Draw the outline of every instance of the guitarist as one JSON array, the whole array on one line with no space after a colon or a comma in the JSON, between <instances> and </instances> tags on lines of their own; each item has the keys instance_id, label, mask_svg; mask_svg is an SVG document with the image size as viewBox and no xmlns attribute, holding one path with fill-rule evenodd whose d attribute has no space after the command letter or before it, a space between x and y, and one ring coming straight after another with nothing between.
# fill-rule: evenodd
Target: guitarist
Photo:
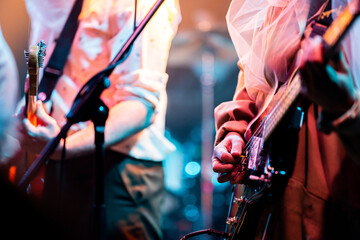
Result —
<instances>
[{"instance_id":1,"label":"guitarist","mask_svg":"<svg viewBox=\"0 0 360 240\"><path fill-rule=\"evenodd\" d=\"M180 18L177 0L166 0L136 41L127 59L115 69L110 78L111 86L102 93L101 98L110 110L105 129L105 163L106 167L105 186L106 225L107 239L163 239L160 227L161 215L161 204L164 192L164 174L161 161L175 148L164 136L164 121L166 105L166 84L168 76L165 72L169 48ZM155 1L144 0L100 0L96 1L84 0L79 18L80 22L62 73L51 96L52 107L47 110L39 100L36 115L41 123L37 128L19 114L22 123L18 129L23 150L38 154L50 140L57 135L60 129L66 122L65 118L78 91L91 77L108 66L134 29L134 16L139 23ZM44 196L44 205L52 211L59 210L67 227L79 239L90 239L92 218L94 158L94 128L91 122L82 122L71 127L66 142L62 141L46 165ZM31 32L30 45L42 39L47 45L47 56L51 55L57 40L74 3L79 0L26 0L26 5L31 21ZM66 145L66 159L63 167L64 175L59 175L63 146ZM49 56L43 65L46 66Z\"/></svg>"},{"instance_id":2,"label":"guitarist","mask_svg":"<svg viewBox=\"0 0 360 240\"><path fill-rule=\"evenodd\" d=\"M360 22L356 22L342 43L340 53L325 65L323 57L324 45L319 35L309 36L315 20L320 16L322 21L332 21L326 18L335 18L337 13L346 6L347 1L333 0L328 4L322 0L292 0L286 1L232 0L227 16L228 28L239 57L240 72L237 86L233 101L221 103L215 110L216 136L212 162L213 171L218 173L218 182L245 183L247 179L244 172L239 172L239 161L246 142L255 130L249 124L262 113L280 86L286 86L287 81L285 77L297 51L302 48L303 54L299 64L302 82L302 93L311 103L304 115L304 122L299 133L295 159L287 159L294 162L294 168L281 199L276 203L268 225L265 239L359 239L360 213L360 126L359 100L360 74L360 50L358 46L360 39ZM263 229L258 229L257 237L263 237Z\"/></svg>"}]
</instances>

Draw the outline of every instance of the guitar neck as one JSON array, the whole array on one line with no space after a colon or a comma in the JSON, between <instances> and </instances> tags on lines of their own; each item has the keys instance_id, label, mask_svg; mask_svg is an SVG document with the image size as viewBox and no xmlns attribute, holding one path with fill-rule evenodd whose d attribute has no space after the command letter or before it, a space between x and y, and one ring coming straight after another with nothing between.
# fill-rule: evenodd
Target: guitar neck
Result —
<instances>
[{"instance_id":1,"label":"guitar neck","mask_svg":"<svg viewBox=\"0 0 360 240\"><path fill-rule=\"evenodd\" d=\"M31 123L35 126L37 126L37 119L35 113L36 115L36 103L37 97L35 96L28 95L27 98L28 98L27 107L27 117Z\"/></svg>"},{"instance_id":2,"label":"guitar neck","mask_svg":"<svg viewBox=\"0 0 360 240\"><path fill-rule=\"evenodd\" d=\"M32 45L29 52L25 53L28 63L28 76L26 89L27 105L27 117L34 126L38 125L37 124L37 121L35 116L36 108L36 104L38 88L39 78L39 72L40 62L39 60L41 55L40 51L40 47L37 45Z\"/></svg>"},{"instance_id":3,"label":"guitar neck","mask_svg":"<svg viewBox=\"0 0 360 240\"><path fill-rule=\"evenodd\" d=\"M294 76L291 81L288 85L286 90L279 100L278 100L276 105L274 106L272 110L266 117L263 121L262 132L264 140L266 141L271 135L291 106L295 101L300 94L301 90L301 84L300 75L297 70Z\"/></svg>"},{"instance_id":4,"label":"guitar neck","mask_svg":"<svg viewBox=\"0 0 360 240\"><path fill-rule=\"evenodd\" d=\"M339 43L346 33L356 18L359 14L359 0L351 1L337 18L336 17L332 23L325 32L323 36L324 41L327 46L326 50L324 53L324 62L326 63L330 58L336 54ZM265 141L269 138L272 133L288 110L300 94L301 90L301 82L300 75L297 69L296 69L290 79L291 82L288 84L287 89L283 95L278 101L276 105L264 120L264 122L262 126L263 130L263 137Z\"/></svg>"}]
</instances>

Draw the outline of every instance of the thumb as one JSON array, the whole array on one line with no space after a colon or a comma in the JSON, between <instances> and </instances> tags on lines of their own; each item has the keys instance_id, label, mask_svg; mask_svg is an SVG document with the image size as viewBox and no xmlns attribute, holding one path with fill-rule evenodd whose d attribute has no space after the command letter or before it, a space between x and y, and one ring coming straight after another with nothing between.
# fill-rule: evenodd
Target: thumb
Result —
<instances>
[{"instance_id":1,"label":"thumb","mask_svg":"<svg viewBox=\"0 0 360 240\"><path fill-rule=\"evenodd\" d=\"M231 154L232 155L235 157L240 157L242 152L243 146L244 144L242 140L237 140L239 141L233 141L232 145Z\"/></svg>"},{"instance_id":2,"label":"thumb","mask_svg":"<svg viewBox=\"0 0 360 240\"><path fill-rule=\"evenodd\" d=\"M244 145L244 141L243 141L242 137L238 136L232 136L232 141L231 152L230 152L233 157L240 157L242 153Z\"/></svg>"},{"instance_id":3,"label":"thumb","mask_svg":"<svg viewBox=\"0 0 360 240\"><path fill-rule=\"evenodd\" d=\"M39 120L47 125L51 124L54 120L55 121L52 117L48 115L44 108L42 101L38 100L36 103L36 116Z\"/></svg>"}]
</instances>

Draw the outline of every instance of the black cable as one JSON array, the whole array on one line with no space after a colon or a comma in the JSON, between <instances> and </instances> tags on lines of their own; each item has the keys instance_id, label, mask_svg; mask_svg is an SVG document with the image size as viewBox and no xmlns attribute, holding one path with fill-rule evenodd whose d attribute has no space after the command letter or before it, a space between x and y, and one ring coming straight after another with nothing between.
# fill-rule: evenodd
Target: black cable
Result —
<instances>
[{"instance_id":1,"label":"black cable","mask_svg":"<svg viewBox=\"0 0 360 240\"><path fill-rule=\"evenodd\" d=\"M232 234L219 231L212 229L204 229L206 230L201 230L190 233L181 238L181 240L185 240L196 236L205 234L210 235L222 237L227 239L231 237L231 235Z\"/></svg>"}]
</instances>

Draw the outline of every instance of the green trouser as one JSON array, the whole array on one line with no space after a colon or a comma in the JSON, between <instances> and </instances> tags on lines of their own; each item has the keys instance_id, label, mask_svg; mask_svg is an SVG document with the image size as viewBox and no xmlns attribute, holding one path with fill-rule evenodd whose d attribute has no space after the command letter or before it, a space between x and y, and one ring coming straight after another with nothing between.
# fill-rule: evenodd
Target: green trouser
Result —
<instances>
[{"instance_id":1,"label":"green trouser","mask_svg":"<svg viewBox=\"0 0 360 240\"><path fill-rule=\"evenodd\" d=\"M104 201L105 199L106 235L108 240L117 239L162 239L162 234L160 225L161 221L161 209L163 198L165 192L164 183L164 172L161 162L156 162L139 160L111 151L106 151L105 158ZM44 195L44 204L48 210L58 216L65 231L68 231L76 239L92 239L94 229L92 226L93 220L92 216L94 199L94 155L87 158L75 159L68 160L64 163L61 171L60 162L49 161L46 168L46 173Z\"/></svg>"}]
</instances>

